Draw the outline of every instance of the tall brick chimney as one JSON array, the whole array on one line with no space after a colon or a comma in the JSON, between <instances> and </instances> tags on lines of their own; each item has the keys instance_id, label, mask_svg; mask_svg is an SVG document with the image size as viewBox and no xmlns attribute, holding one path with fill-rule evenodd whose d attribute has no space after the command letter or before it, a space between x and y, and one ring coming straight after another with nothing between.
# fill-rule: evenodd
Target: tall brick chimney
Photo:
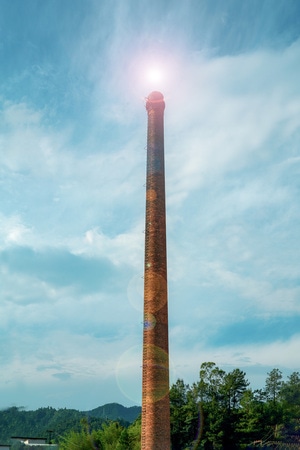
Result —
<instances>
[{"instance_id":1,"label":"tall brick chimney","mask_svg":"<svg viewBox=\"0 0 300 450\"><path fill-rule=\"evenodd\" d=\"M170 436L169 370L168 327L167 265L166 244L165 182L164 157L164 114L165 104L163 95L159 92L153 92L147 97L146 108L148 116L147 154L146 195L145 245L144 292L144 319L143 342L142 412L142 425L141 450L167 450L171 449Z\"/></svg>"}]
</instances>

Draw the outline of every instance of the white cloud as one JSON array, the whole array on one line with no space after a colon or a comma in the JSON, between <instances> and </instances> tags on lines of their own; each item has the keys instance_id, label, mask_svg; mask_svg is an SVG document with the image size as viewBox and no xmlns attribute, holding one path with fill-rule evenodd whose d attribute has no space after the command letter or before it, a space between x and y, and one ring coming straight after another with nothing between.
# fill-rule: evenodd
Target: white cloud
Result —
<instances>
[{"instance_id":1,"label":"white cloud","mask_svg":"<svg viewBox=\"0 0 300 450\"><path fill-rule=\"evenodd\" d=\"M14 244L15 245L23 245L27 242L28 237L32 235L32 229L31 229L23 223L21 219L18 215L14 215L9 217L5 217L4 215L0 213L0 248L5 246Z\"/></svg>"},{"instance_id":2,"label":"white cloud","mask_svg":"<svg viewBox=\"0 0 300 450\"><path fill-rule=\"evenodd\" d=\"M243 276L239 274L223 268L213 263L209 265L209 270L213 277L215 276L219 283L233 292L236 292L243 298L257 301L255 306L257 313L265 312L271 315L300 313L300 306L298 301L300 293L300 287L290 287L281 288L273 287L271 282L266 281L262 281L256 278L251 278L248 276Z\"/></svg>"},{"instance_id":3,"label":"white cloud","mask_svg":"<svg viewBox=\"0 0 300 450\"><path fill-rule=\"evenodd\" d=\"M56 173L59 167L67 167L67 161L64 161L66 155L60 151L65 147L69 132L67 129L65 135L54 130L46 126L46 118L43 113L39 110L34 109L25 103L13 103L5 102L0 116L2 120L2 137L0 143L1 152L0 163L11 172L21 172L29 173L36 178L53 176Z\"/></svg>"},{"instance_id":4,"label":"white cloud","mask_svg":"<svg viewBox=\"0 0 300 450\"><path fill-rule=\"evenodd\" d=\"M171 347L171 356L173 360L174 366L172 378L175 382L177 378L182 378L188 383L192 383L199 380L199 373L200 367L203 362L212 361L225 370L230 371L236 368L242 368L249 376L252 388L263 388L263 384L258 384L258 380L265 380L267 373L274 368L279 368L287 374L299 370L300 359L298 350L300 343L300 335L294 335L290 340L276 340L272 343L249 345L238 345L225 346L221 348L214 348L200 344L183 348L178 345L176 349ZM253 377L252 371L255 372Z\"/></svg>"},{"instance_id":5,"label":"white cloud","mask_svg":"<svg viewBox=\"0 0 300 450\"><path fill-rule=\"evenodd\" d=\"M64 81L78 77L73 99L60 115L51 102L41 109L26 101L4 101L1 109L0 168L3 181L1 185L0 248L7 259L10 250L21 247L42 252L48 264L48 250L60 249L73 256L98 260L104 257L113 264L115 283L109 281L95 293L80 292L74 273L65 287L39 273L3 263L1 267L1 286L3 297L0 318L2 329L8 332L3 375L7 384L14 378L19 386L23 377L27 387L36 384L58 388L67 377L74 393L87 384L111 386L109 379L117 374L119 390L124 385L134 395L139 392L139 385L132 386L140 375L136 346L141 344L142 332L140 324L143 268L146 115L142 97L151 89L135 72L157 55L172 73L168 81L161 85L166 100L165 127L169 277L171 357L180 374L189 381L196 381L201 362L211 360L220 365L278 365L296 368L298 336L287 341L279 340L274 330L274 343L213 348L209 346L209 338L248 315L253 318L288 317L299 314L299 236L298 185L299 165L298 146L300 125L299 54L300 41L281 51L259 51L227 57L212 56L212 52L193 52L197 45L184 53L168 46L168 26L175 17L181 22L178 12L168 12L160 33L152 40L146 11L153 12L147 1L138 7L141 23L136 24L141 33L137 41L131 25L132 8L124 4L112 10L108 1L84 22L70 71ZM57 265L50 274L68 276L71 269ZM189 8L180 4L180 11L186 19L191 17ZM47 76L46 65L38 68L40 79ZM68 117L64 117L76 102L80 103ZM63 108L67 98L56 94ZM20 77L9 85L25 82ZM150 58L144 50L152 47Z\"/></svg>"},{"instance_id":6,"label":"white cloud","mask_svg":"<svg viewBox=\"0 0 300 450\"><path fill-rule=\"evenodd\" d=\"M191 82L182 84L167 104L166 115L167 130L166 137L170 157L167 163L169 175L170 197L171 206L180 198L184 199L191 191L202 187L204 183L212 183L227 173L234 173L238 170L258 164L265 165L294 151L288 147L292 141L293 134L300 130L300 93L295 84L293 69L298 60L299 50L299 42L282 53L268 52L257 52L252 54L191 62L187 61L186 78ZM171 202L174 194L175 201Z\"/></svg>"},{"instance_id":7,"label":"white cloud","mask_svg":"<svg viewBox=\"0 0 300 450\"><path fill-rule=\"evenodd\" d=\"M88 230L85 234L83 245L79 251L85 253L92 255L107 255L113 263L119 266L122 264L130 264L137 270L143 270L143 245L144 237L142 224L139 225L125 233L118 234L112 237L103 234L100 230L96 229Z\"/></svg>"},{"instance_id":8,"label":"white cloud","mask_svg":"<svg viewBox=\"0 0 300 450\"><path fill-rule=\"evenodd\" d=\"M61 407L63 398L64 405L70 405L69 407L78 407L78 399L85 404L92 402L94 407L124 396L124 403L135 401L135 399L129 398L131 392L127 392L124 383L126 368L123 363L122 354L128 354L129 349L135 344L131 336L123 336L122 340L118 339L110 340L105 338L95 337L88 334L82 335L61 329L60 331L54 330L38 337L22 333L22 342L19 341L20 337L18 333L15 334L15 339L11 339L10 346L13 350L7 359L2 358L1 365L3 369L1 373L1 385L6 387L8 393L12 388L17 393L20 385L27 390L38 392L40 388L47 389L51 395L48 400L50 405ZM86 400L82 399L78 390L78 385L94 385L92 391L86 392ZM95 400L95 392L111 384L115 385L105 394L100 394ZM139 396L140 390L136 375L134 380L135 395ZM136 360L135 374L139 373L140 361ZM56 398L53 391L62 390L60 398ZM61 383L68 377L68 385L64 387ZM20 393L18 402L23 401L24 394ZM38 406L46 406L42 403L34 401ZM4 394L2 401L6 398Z\"/></svg>"}]
</instances>

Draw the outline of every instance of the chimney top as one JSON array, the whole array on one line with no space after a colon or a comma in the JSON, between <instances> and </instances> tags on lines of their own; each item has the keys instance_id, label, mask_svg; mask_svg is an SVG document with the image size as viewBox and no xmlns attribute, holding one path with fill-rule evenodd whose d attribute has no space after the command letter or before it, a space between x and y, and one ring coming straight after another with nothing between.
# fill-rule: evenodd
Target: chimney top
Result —
<instances>
[{"instance_id":1,"label":"chimney top","mask_svg":"<svg viewBox=\"0 0 300 450\"><path fill-rule=\"evenodd\" d=\"M161 93L157 91L153 91L153 92L149 94L149 95L146 99L146 108L148 112L151 110L155 110L164 111L165 107L164 97L163 97L162 93Z\"/></svg>"},{"instance_id":2,"label":"chimney top","mask_svg":"<svg viewBox=\"0 0 300 450\"><path fill-rule=\"evenodd\" d=\"M163 97L162 93L161 93L158 91L154 91L150 93L147 99L148 100L152 102L157 102L164 101L164 97Z\"/></svg>"}]
</instances>

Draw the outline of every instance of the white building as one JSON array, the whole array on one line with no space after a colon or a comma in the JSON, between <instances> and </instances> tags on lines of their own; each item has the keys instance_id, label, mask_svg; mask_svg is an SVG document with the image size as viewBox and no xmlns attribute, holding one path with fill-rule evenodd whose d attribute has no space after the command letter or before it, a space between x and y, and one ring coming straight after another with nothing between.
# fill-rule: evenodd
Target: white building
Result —
<instances>
[{"instance_id":1,"label":"white building","mask_svg":"<svg viewBox=\"0 0 300 450\"><path fill-rule=\"evenodd\" d=\"M14 437L10 438L14 441L18 441L21 442L27 446L31 447L38 446L44 448L49 447L53 450L57 449L59 447L55 444L47 444L46 442L46 438L42 438L24 437ZM0 449L1 450L1 446Z\"/></svg>"}]
</instances>

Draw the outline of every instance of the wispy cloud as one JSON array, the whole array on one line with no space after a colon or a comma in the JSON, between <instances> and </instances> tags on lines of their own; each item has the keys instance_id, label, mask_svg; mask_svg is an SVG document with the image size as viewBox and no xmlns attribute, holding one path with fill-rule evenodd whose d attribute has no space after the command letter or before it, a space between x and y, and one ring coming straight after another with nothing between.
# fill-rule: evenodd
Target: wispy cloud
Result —
<instances>
[{"instance_id":1,"label":"wispy cloud","mask_svg":"<svg viewBox=\"0 0 300 450\"><path fill-rule=\"evenodd\" d=\"M262 372L278 365L286 371L300 366L296 322L299 315L299 165L300 95L298 78L300 45L298 25L294 19L299 11L298 2L251 2L178 2L172 7L163 1L122 3L112 6L110 1L83 3L75 0L72 10L56 1L40 7L36 26L32 27L32 2L24 12L23 27L0 27L0 33L9 28L0 51L0 58L5 61L1 77L0 140L0 266L1 288L0 320L2 373L0 387L6 405L14 403L67 406L89 405L95 408L95 390L103 401L140 401L140 368L145 174L146 116L143 98L156 88L163 90L166 102L165 122L170 338L172 377L181 376L189 383L196 380L201 362L211 359L220 365L241 366L261 380ZM148 65L156 60L165 68L165 78L158 87L150 86L144 75ZM4 0L8 26L16 8Z\"/></svg>"}]
</instances>

